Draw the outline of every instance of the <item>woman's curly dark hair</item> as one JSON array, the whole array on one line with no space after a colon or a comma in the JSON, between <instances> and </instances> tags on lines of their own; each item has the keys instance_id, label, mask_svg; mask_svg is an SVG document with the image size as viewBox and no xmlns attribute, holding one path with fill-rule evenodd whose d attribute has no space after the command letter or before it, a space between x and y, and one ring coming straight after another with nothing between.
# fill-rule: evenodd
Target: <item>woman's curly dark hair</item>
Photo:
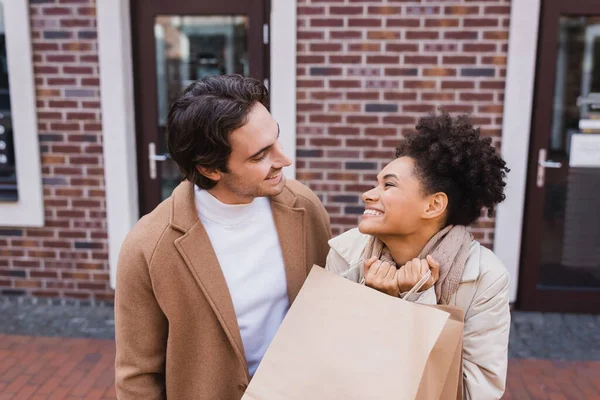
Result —
<instances>
[{"instance_id":1,"label":"woman's curly dark hair","mask_svg":"<svg viewBox=\"0 0 600 400\"><path fill-rule=\"evenodd\" d=\"M396 157L409 156L415 161L415 173L420 180L426 194L444 192L448 198L447 225L470 225L477 221L484 206L488 211L488 216L492 216L494 207L505 199L504 190L506 184L504 180L509 171L505 162L497 152L490 137L481 137L479 128L474 127L468 115L453 117L443 110L439 113L432 114L419 120L414 133L408 135L396 149Z\"/></svg>"}]
</instances>

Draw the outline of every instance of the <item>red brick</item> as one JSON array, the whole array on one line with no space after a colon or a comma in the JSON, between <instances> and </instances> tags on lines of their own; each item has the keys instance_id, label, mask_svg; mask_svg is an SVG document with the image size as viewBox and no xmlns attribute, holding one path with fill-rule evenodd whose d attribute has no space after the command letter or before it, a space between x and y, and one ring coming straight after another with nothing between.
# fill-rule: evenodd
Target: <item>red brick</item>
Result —
<instances>
[{"instance_id":1,"label":"red brick","mask_svg":"<svg viewBox=\"0 0 600 400\"><path fill-rule=\"evenodd\" d=\"M359 15L363 13L363 7L359 6L347 6L343 7L339 6L331 6L329 9L330 14L335 15Z\"/></svg>"},{"instance_id":2,"label":"red brick","mask_svg":"<svg viewBox=\"0 0 600 400\"><path fill-rule=\"evenodd\" d=\"M381 19L373 18L350 18L348 22L348 26L351 27L381 27L382 25L382 21Z\"/></svg>"},{"instance_id":3,"label":"red brick","mask_svg":"<svg viewBox=\"0 0 600 400\"><path fill-rule=\"evenodd\" d=\"M338 43L312 43L310 46L310 50L316 52L330 52L341 51L342 49L342 45Z\"/></svg>"},{"instance_id":4,"label":"red brick","mask_svg":"<svg viewBox=\"0 0 600 400\"><path fill-rule=\"evenodd\" d=\"M72 8L66 7L43 7L42 10L43 14L48 16L65 15L71 15L73 10Z\"/></svg>"},{"instance_id":5,"label":"red brick","mask_svg":"<svg viewBox=\"0 0 600 400\"><path fill-rule=\"evenodd\" d=\"M313 27L340 27L344 26L344 21L343 19L325 18L312 18L310 21L310 26Z\"/></svg>"},{"instance_id":6,"label":"red brick","mask_svg":"<svg viewBox=\"0 0 600 400\"><path fill-rule=\"evenodd\" d=\"M67 19L61 19L60 22L60 26L65 28L80 27L88 27L92 26L92 21L93 20L89 19L65 18Z\"/></svg>"},{"instance_id":7,"label":"red brick","mask_svg":"<svg viewBox=\"0 0 600 400\"><path fill-rule=\"evenodd\" d=\"M350 51L369 52L377 52L381 51L381 44L377 43L349 43L348 47Z\"/></svg>"},{"instance_id":8,"label":"red brick","mask_svg":"<svg viewBox=\"0 0 600 400\"><path fill-rule=\"evenodd\" d=\"M330 30L329 35L331 39L362 39L364 34L360 31L347 30L339 31Z\"/></svg>"},{"instance_id":9,"label":"red brick","mask_svg":"<svg viewBox=\"0 0 600 400\"><path fill-rule=\"evenodd\" d=\"M436 108L434 105L424 104L414 104L410 105L404 105L403 104L402 109L405 113L406 112L429 113L434 112Z\"/></svg>"},{"instance_id":10,"label":"red brick","mask_svg":"<svg viewBox=\"0 0 600 400\"><path fill-rule=\"evenodd\" d=\"M456 69L446 68L425 68L423 71L423 75L426 76L456 76Z\"/></svg>"},{"instance_id":11,"label":"red brick","mask_svg":"<svg viewBox=\"0 0 600 400\"><path fill-rule=\"evenodd\" d=\"M438 60L437 56L413 56L405 55L404 58L404 63L407 64L415 64L419 65L426 64L435 64L439 61Z\"/></svg>"},{"instance_id":12,"label":"red brick","mask_svg":"<svg viewBox=\"0 0 600 400\"><path fill-rule=\"evenodd\" d=\"M496 44L490 43L468 43L464 44L463 49L466 52L495 52L496 50Z\"/></svg>"},{"instance_id":13,"label":"red brick","mask_svg":"<svg viewBox=\"0 0 600 400\"><path fill-rule=\"evenodd\" d=\"M391 6L369 6L368 9L368 14L371 15L398 15L402 13L402 9L401 7Z\"/></svg>"},{"instance_id":14,"label":"red brick","mask_svg":"<svg viewBox=\"0 0 600 400\"><path fill-rule=\"evenodd\" d=\"M467 18L463 20L463 23L465 27L496 27L500 24L498 19L486 18Z\"/></svg>"},{"instance_id":15,"label":"red brick","mask_svg":"<svg viewBox=\"0 0 600 400\"><path fill-rule=\"evenodd\" d=\"M373 127L369 127L365 129L365 132L366 136L393 136L397 134L397 132L395 128L387 128Z\"/></svg>"},{"instance_id":16,"label":"red brick","mask_svg":"<svg viewBox=\"0 0 600 400\"><path fill-rule=\"evenodd\" d=\"M389 27L420 27L421 23L421 21L417 18L409 18L411 19L403 18L396 18L392 19L387 19L386 22L386 26Z\"/></svg>"},{"instance_id":17,"label":"red brick","mask_svg":"<svg viewBox=\"0 0 600 400\"><path fill-rule=\"evenodd\" d=\"M374 124L378 123L379 119L379 116L357 115L348 115L345 120L349 123L354 124L354 123L359 124Z\"/></svg>"},{"instance_id":18,"label":"red brick","mask_svg":"<svg viewBox=\"0 0 600 400\"><path fill-rule=\"evenodd\" d=\"M436 88L436 81L430 80L408 80L404 81L404 88L409 89L432 89Z\"/></svg>"},{"instance_id":19,"label":"red brick","mask_svg":"<svg viewBox=\"0 0 600 400\"><path fill-rule=\"evenodd\" d=\"M419 50L419 46L417 44L411 43L387 43L386 46L386 51L401 52L416 52Z\"/></svg>"},{"instance_id":20,"label":"red brick","mask_svg":"<svg viewBox=\"0 0 600 400\"><path fill-rule=\"evenodd\" d=\"M459 19L440 18L442 19L426 19L425 22L425 27L458 27L459 25Z\"/></svg>"},{"instance_id":21,"label":"red brick","mask_svg":"<svg viewBox=\"0 0 600 400\"><path fill-rule=\"evenodd\" d=\"M399 101L407 101L416 100L417 96L416 92L413 92L402 91L398 92L388 92L384 93L384 100Z\"/></svg>"},{"instance_id":22,"label":"red brick","mask_svg":"<svg viewBox=\"0 0 600 400\"><path fill-rule=\"evenodd\" d=\"M359 55L329 55L329 59L330 63L335 64L356 64L361 62L363 58Z\"/></svg>"},{"instance_id":23,"label":"red brick","mask_svg":"<svg viewBox=\"0 0 600 400\"><path fill-rule=\"evenodd\" d=\"M476 57L466 56L443 56L442 63L445 64L458 64L471 65L476 63Z\"/></svg>"},{"instance_id":24,"label":"red brick","mask_svg":"<svg viewBox=\"0 0 600 400\"><path fill-rule=\"evenodd\" d=\"M439 32L435 31L407 31L406 34L406 39L412 40L425 39L430 40L439 38Z\"/></svg>"},{"instance_id":25,"label":"red brick","mask_svg":"<svg viewBox=\"0 0 600 400\"><path fill-rule=\"evenodd\" d=\"M450 7L445 7L444 12L445 14L456 15L466 15L479 14L479 6L448 6Z\"/></svg>"},{"instance_id":26,"label":"red brick","mask_svg":"<svg viewBox=\"0 0 600 400\"><path fill-rule=\"evenodd\" d=\"M422 93L421 97L423 101L455 101L456 99L456 94L453 92L440 92L436 93Z\"/></svg>"},{"instance_id":27,"label":"red brick","mask_svg":"<svg viewBox=\"0 0 600 400\"><path fill-rule=\"evenodd\" d=\"M297 13L299 16L306 15L323 15L325 12L325 7L319 6L321 7L300 6L297 9Z\"/></svg>"},{"instance_id":28,"label":"red brick","mask_svg":"<svg viewBox=\"0 0 600 400\"><path fill-rule=\"evenodd\" d=\"M399 63L399 56L383 55L370 55L368 56L367 57L367 64L395 64Z\"/></svg>"},{"instance_id":29,"label":"red brick","mask_svg":"<svg viewBox=\"0 0 600 400\"><path fill-rule=\"evenodd\" d=\"M317 123L337 123L341 122L341 116L337 115L330 115L320 114L318 115L310 115L310 122Z\"/></svg>"},{"instance_id":30,"label":"red brick","mask_svg":"<svg viewBox=\"0 0 600 400\"><path fill-rule=\"evenodd\" d=\"M332 88L360 88L361 86L361 81L357 80L329 80L329 87Z\"/></svg>"},{"instance_id":31,"label":"red brick","mask_svg":"<svg viewBox=\"0 0 600 400\"><path fill-rule=\"evenodd\" d=\"M367 34L367 38L373 40L391 40L400 39L401 35L401 33L400 32L388 30L383 30L385 31L369 31Z\"/></svg>"},{"instance_id":32,"label":"red brick","mask_svg":"<svg viewBox=\"0 0 600 400\"><path fill-rule=\"evenodd\" d=\"M348 100L377 100L380 98L380 94L377 92L348 92L347 91L346 96Z\"/></svg>"}]
</instances>

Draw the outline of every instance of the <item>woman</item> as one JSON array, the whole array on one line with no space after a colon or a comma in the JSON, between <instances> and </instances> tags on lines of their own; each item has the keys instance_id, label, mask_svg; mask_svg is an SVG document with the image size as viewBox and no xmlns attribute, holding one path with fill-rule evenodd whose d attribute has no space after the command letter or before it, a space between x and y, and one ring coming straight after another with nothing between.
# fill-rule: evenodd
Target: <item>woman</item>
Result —
<instances>
[{"instance_id":1,"label":"woman","mask_svg":"<svg viewBox=\"0 0 600 400\"><path fill-rule=\"evenodd\" d=\"M491 217L495 206L504 200L505 175L509 171L488 137L482 138L467 116L452 117L444 112L420 119L415 131L396 150L396 158L379 173L377 186L362 195L366 208L358 228L351 230L329 241L331 248L327 261L327 269L390 295L425 304L443 304L461 307L465 310L463 354L464 399L500 399L505 389L510 318L508 293L509 274L498 258L474 239L466 227L476 222L484 208ZM406 296L408 292L431 270L431 276L419 292Z\"/></svg>"}]
</instances>

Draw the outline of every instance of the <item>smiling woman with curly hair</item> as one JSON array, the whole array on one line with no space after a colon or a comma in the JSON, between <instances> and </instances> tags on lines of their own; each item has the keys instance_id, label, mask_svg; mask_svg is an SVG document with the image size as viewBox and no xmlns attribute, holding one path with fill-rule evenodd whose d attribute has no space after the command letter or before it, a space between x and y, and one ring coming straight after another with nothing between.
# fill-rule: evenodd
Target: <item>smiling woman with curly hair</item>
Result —
<instances>
[{"instance_id":1,"label":"smiling woman with curly hair","mask_svg":"<svg viewBox=\"0 0 600 400\"><path fill-rule=\"evenodd\" d=\"M419 119L415 132L402 141L396 150L396 158L378 174L376 187L362 195L366 208L359 227L330 240L331 249L327 261L327 269L387 294L426 304L443 304L457 306L465 310L463 342L463 399L501 399L505 387L510 317L508 293L509 274L497 257L473 238L466 228L476 222L484 210L491 216L496 205L504 200L505 177L509 170L488 137L482 137L467 115L462 115L454 118L444 111ZM408 294L420 280L424 284L417 293Z\"/></svg>"}]
</instances>

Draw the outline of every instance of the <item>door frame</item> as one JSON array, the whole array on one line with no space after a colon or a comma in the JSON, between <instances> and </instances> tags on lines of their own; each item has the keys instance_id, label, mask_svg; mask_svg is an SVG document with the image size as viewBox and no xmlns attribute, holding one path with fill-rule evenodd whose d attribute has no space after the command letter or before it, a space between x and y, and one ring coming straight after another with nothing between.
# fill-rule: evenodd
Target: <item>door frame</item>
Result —
<instances>
[{"instance_id":1,"label":"door frame","mask_svg":"<svg viewBox=\"0 0 600 400\"><path fill-rule=\"evenodd\" d=\"M501 154L511 171L507 176L505 190L506 200L497 206L494 236L494 251L506 267L510 275L509 299L511 303L516 302L520 267L526 180L532 111L538 37L538 24L542 0L512 0L511 5L508 50L501 143Z\"/></svg>"},{"instance_id":2,"label":"door frame","mask_svg":"<svg viewBox=\"0 0 600 400\"><path fill-rule=\"evenodd\" d=\"M545 198L544 188L536 186L538 155L539 149L548 147L550 136L552 119L541 117L553 109L555 75L557 69L556 62L558 51L559 18L563 15L598 15L600 10L590 10L593 0L561 0L544 2L540 22L540 35L536 73L536 81L533 108L533 116L531 134L528 162L525 212L523 227L523 249L521 257L521 277L519 287L519 309L526 310L564 312L597 312L600 294L600 290L590 290L570 288L552 288L542 289L538 287L540 252L542 243L541 234L543 216L539 209Z\"/></svg>"},{"instance_id":3,"label":"door frame","mask_svg":"<svg viewBox=\"0 0 600 400\"><path fill-rule=\"evenodd\" d=\"M139 218L139 213L135 124L135 112L133 90L132 40L131 33L130 4L129 0L104 0L96 2L98 33L102 119L103 151L105 171L105 180L110 277L111 287L115 288L116 276L116 266L121 245L127 234ZM288 152L293 164L285 170L286 177L295 178L296 140L296 36L297 13L296 0L271 0L270 29L270 61L271 79L270 84L271 112L280 125L282 133L280 140Z\"/></svg>"},{"instance_id":4,"label":"door frame","mask_svg":"<svg viewBox=\"0 0 600 400\"><path fill-rule=\"evenodd\" d=\"M268 22L268 0L227 0L208 2L191 2L187 0L170 0L167 4L162 0L131 0L133 68L137 76L134 80L134 87L136 111L138 174L139 192L146 194L139 197L141 215L151 212L162 200L160 171L154 179L150 177L149 147L152 143L160 149L159 142L164 139L158 129L158 108L157 103L158 95L156 63L156 45L154 31L156 15L179 15L200 16L244 14L248 16L250 22L248 32L248 60L251 76L262 81L269 79L267 64L268 43L264 43L263 25ZM163 165L159 163L156 168L159 172ZM163 13L158 10L169 9ZM143 38L139 42L135 38Z\"/></svg>"}]
</instances>

